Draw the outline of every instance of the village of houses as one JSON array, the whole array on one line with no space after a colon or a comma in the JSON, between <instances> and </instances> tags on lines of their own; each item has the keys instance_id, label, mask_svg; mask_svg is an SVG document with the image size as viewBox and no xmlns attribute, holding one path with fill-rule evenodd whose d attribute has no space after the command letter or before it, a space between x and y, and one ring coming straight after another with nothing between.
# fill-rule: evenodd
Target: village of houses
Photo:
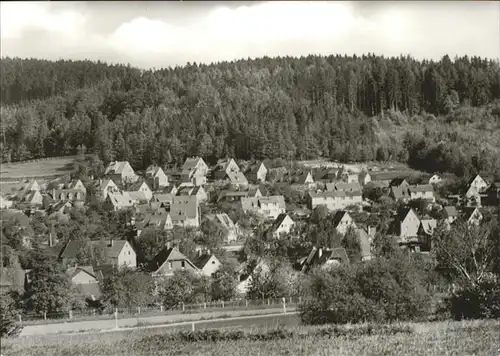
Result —
<instances>
[{"instance_id":1,"label":"village of houses","mask_svg":"<svg viewBox=\"0 0 500 356\"><path fill-rule=\"evenodd\" d=\"M370 185L383 188L386 195L396 201L406 202L423 198L431 204L436 204L435 187L442 183L442 177L436 174L426 179L425 184L412 185L397 171L366 170L354 173L342 168L301 168L284 179L290 187L303 193L307 204L301 207L287 205L286 196L270 195L267 190L270 170L261 161L239 165L234 159L222 159L211 169L200 156L186 159L181 172L167 172L156 166L149 167L140 177L127 162L111 162L107 167L103 178L95 181L96 193L106 209L117 211L129 209L137 216L132 222L136 233L134 239L140 239L142 230L152 226L164 230L172 230L176 227L198 229L204 219L210 219L224 231L224 249L233 255L243 247L248 231L243 232L239 224L222 211L213 211L203 217L201 207L223 201L262 218L268 231L277 239L286 238L296 224L307 222L307 218L315 208L323 206L333 213L331 217L338 233L345 234L351 227L358 234L363 260L371 259L371 243L375 235L375 226L366 226L355 219L356 211L369 210L370 202L363 194L363 189ZM76 180L58 184L52 190L32 179L19 193L1 195L2 220L6 211L26 213L17 209L19 204L29 206L29 210L62 215L74 206L86 207L87 192L83 182ZM137 257L133 241L111 239L104 250L106 265L82 266L69 265L67 273L72 283L93 298L99 298L99 280L110 265L137 268ZM459 217L473 224L479 223L482 217L480 209L482 202L497 206L500 199L500 182L487 182L478 175L470 179L468 189L459 203L438 206L442 213L442 219L452 225ZM400 244L414 251L428 252L430 248L428 241L438 223L436 219L421 215L409 207L393 212L392 233ZM189 270L210 277L222 263L207 250L200 249L199 259L190 260L175 246L166 246L156 254L150 273L155 277L171 276L177 270ZM305 272L315 266L328 266L350 262L343 248L330 249L316 246L311 250L305 252L295 265L298 270ZM61 262L76 260L77 248L72 240L61 244L51 240L46 243L56 249ZM2 288L7 288L23 277L23 271L7 274L2 268ZM249 285L249 275L242 272L237 291L244 295ZM244 271L240 265L238 271Z\"/></svg>"}]
</instances>

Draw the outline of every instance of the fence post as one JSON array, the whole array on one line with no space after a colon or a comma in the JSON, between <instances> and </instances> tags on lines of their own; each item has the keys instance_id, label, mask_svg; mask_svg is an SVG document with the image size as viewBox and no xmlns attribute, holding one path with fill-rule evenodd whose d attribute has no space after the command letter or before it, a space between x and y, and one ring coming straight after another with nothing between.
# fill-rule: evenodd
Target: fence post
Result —
<instances>
[{"instance_id":1,"label":"fence post","mask_svg":"<svg viewBox=\"0 0 500 356\"><path fill-rule=\"evenodd\" d=\"M292 297L290 297L289 300L289 304L293 304Z\"/></svg>"},{"instance_id":2,"label":"fence post","mask_svg":"<svg viewBox=\"0 0 500 356\"><path fill-rule=\"evenodd\" d=\"M191 325L192 327L191 329L194 333L195 329L195 325L193 321Z\"/></svg>"},{"instance_id":3,"label":"fence post","mask_svg":"<svg viewBox=\"0 0 500 356\"><path fill-rule=\"evenodd\" d=\"M270 299L268 299L268 307L270 304Z\"/></svg>"},{"instance_id":4,"label":"fence post","mask_svg":"<svg viewBox=\"0 0 500 356\"><path fill-rule=\"evenodd\" d=\"M164 309L163 305L160 305L160 310L162 313Z\"/></svg>"},{"instance_id":5,"label":"fence post","mask_svg":"<svg viewBox=\"0 0 500 356\"><path fill-rule=\"evenodd\" d=\"M301 299L302 299L300 295L299 297L299 304L301 304Z\"/></svg>"},{"instance_id":6,"label":"fence post","mask_svg":"<svg viewBox=\"0 0 500 356\"><path fill-rule=\"evenodd\" d=\"M283 306L283 311L285 315L286 313L286 298L284 297L282 298Z\"/></svg>"},{"instance_id":7,"label":"fence post","mask_svg":"<svg viewBox=\"0 0 500 356\"><path fill-rule=\"evenodd\" d=\"M137 311L139 315L140 313L140 307L137 307Z\"/></svg>"},{"instance_id":8,"label":"fence post","mask_svg":"<svg viewBox=\"0 0 500 356\"><path fill-rule=\"evenodd\" d=\"M207 306L205 301L203 304L204 309L206 309Z\"/></svg>"},{"instance_id":9,"label":"fence post","mask_svg":"<svg viewBox=\"0 0 500 356\"><path fill-rule=\"evenodd\" d=\"M18 315L19 319L19 323L22 323L22 315L20 314Z\"/></svg>"},{"instance_id":10,"label":"fence post","mask_svg":"<svg viewBox=\"0 0 500 356\"><path fill-rule=\"evenodd\" d=\"M224 301L220 302L222 303L222 308L224 308Z\"/></svg>"},{"instance_id":11,"label":"fence post","mask_svg":"<svg viewBox=\"0 0 500 356\"><path fill-rule=\"evenodd\" d=\"M69 310L69 319L72 319L73 317L73 315L72 310Z\"/></svg>"},{"instance_id":12,"label":"fence post","mask_svg":"<svg viewBox=\"0 0 500 356\"><path fill-rule=\"evenodd\" d=\"M44 312L44 320L47 320L47 312Z\"/></svg>"},{"instance_id":13,"label":"fence post","mask_svg":"<svg viewBox=\"0 0 500 356\"><path fill-rule=\"evenodd\" d=\"M185 310L185 306L183 302L182 303L182 309L183 313Z\"/></svg>"},{"instance_id":14,"label":"fence post","mask_svg":"<svg viewBox=\"0 0 500 356\"><path fill-rule=\"evenodd\" d=\"M246 298L245 303L245 307L248 308L248 301Z\"/></svg>"},{"instance_id":15,"label":"fence post","mask_svg":"<svg viewBox=\"0 0 500 356\"><path fill-rule=\"evenodd\" d=\"M115 308L115 328L118 329L118 308Z\"/></svg>"}]
</instances>

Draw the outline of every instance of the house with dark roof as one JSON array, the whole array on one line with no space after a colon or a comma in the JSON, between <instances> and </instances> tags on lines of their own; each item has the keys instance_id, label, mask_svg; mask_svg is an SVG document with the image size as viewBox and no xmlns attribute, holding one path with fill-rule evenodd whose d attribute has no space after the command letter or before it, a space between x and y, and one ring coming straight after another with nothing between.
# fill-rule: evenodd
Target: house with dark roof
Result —
<instances>
[{"instance_id":1,"label":"house with dark roof","mask_svg":"<svg viewBox=\"0 0 500 356\"><path fill-rule=\"evenodd\" d=\"M175 247L171 248L165 248L158 253L155 257L151 263L150 268L153 277L165 277L172 276L176 270L189 270L198 273L199 271L195 264L193 263L183 254Z\"/></svg>"},{"instance_id":2,"label":"house with dark roof","mask_svg":"<svg viewBox=\"0 0 500 356\"><path fill-rule=\"evenodd\" d=\"M220 213L218 214L206 214L206 218L216 224L221 228L224 233L224 240L227 244L237 240L240 232L238 225L233 222L229 216L225 213Z\"/></svg>"},{"instance_id":3,"label":"house with dark roof","mask_svg":"<svg viewBox=\"0 0 500 356\"><path fill-rule=\"evenodd\" d=\"M315 182L312 174L309 170L304 172L297 172L291 176L291 183L295 185L300 185L308 187L313 187Z\"/></svg>"},{"instance_id":4,"label":"house with dark roof","mask_svg":"<svg viewBox=\"0 0 500 356\"><path fill-rule=\"evenodd\" d=\"M458 212L455 206L445 206L443 209L443 217L447 222L451 224L452 223L458 218Z\"/></svg>"},{"instance_id":5,"label":"house with dark roof","mask_svg":"<svg viewBox=\"0 0 500 356\"><path fill-rule=\"evenodd\" d=\"M28 182L23 189L24 192L40 191L42 189L36 180L32 180Z\"/></svg>"},{"instance_id":6,"label":"house with dark roof","mask_svg":"<svg viewBox=\"0 0 500 356\"><path fill-rule=\"evenodd\" d=\"M32 207L38 207L43 205L43 197L40 191L34 190L32 191L28 191L23 194L20 200L20 201L29 205Z\"/></svg>"},{"instance_id":7,"label":"house with dark roof","mask_svg":"<svg viewBox=\"0 0 500 356\"><path fill-rule=\"evenodd\" d=\"M468 224L475 225L479 225L483 218L483 216L479 209L476 207L465 207L462 212L462 219L468 223Z\"/></svg>"},{"instance_id":8,"label":"house with dark roof","mask_svg":"<svg viewBox=\"0 0 500 356\"><path fill-rule=\"evenodd\" d=\"M437 227L437 220L430 218L421 218L418 234L420 245L420 251L430 251L431 247L432 237Z\"/></svg>"},{"instance_id":9,"label":"house with dark roof","mask_svg":"<svg viewBox=\"0 0 500 356\"><path fill-rule=\"evenodd\" d=\"M245 173L245 175L248 181L255 183L261 183L266 181L268 170L266 166L265 166L263 162L257 162L253 164L249 166L249 167Z\"/></svg>"},{"instance_id":10,"label":"house with dark roof","mask_svg":"<svg viewBox=\"0 0 500 356\"><path fill-rule=\"evenodd\" d=\"M220 261L215 255L208 253L198 256L193 262L196 267L197 267L200 274L205 276L210 277L216 272L217 272L222 265Z\"/></svg>"},{"instance_id":11,"label":"house with dark roof","mask_svg":"<svg viewBox=\"0 0 500 356\"><path fill-rule=\"evenodd\" d=\"M328 191L337 191L356 192L361 192L362 188L358 182L353 182L349 183L345 182L336 182L332 183L326 183L324 188Z\"/></svg>"},{"instance_id":12,"label":"house with dark roof","mask_svg":"<svg viewBox=\"0 0 500 356\"><path fill-rule=\"evenodd\" d=\"M334 214L333 218L333 222L336 230L339 234L345 235L349 229L349 228L353 228L355 229L357 228L356 224L350 214L346 211L338 211Z\"/></svg>"},{"instance_id":13,"label":"house with dark roof","mask_svg":"<svg viewBox=\"0 0 500 356\"><path fill-rule=\"evenodd\" d=\"M324 269L330 268L338 266L342 264L349 264L350 262L347 254L345 248L321 248L313 247L308 256L303 258L299 260L296 267L305 273L309 272L312 268L317 267Z\"/></svg>"},{"instance_id":14,"label":"house with dark roof","mask_svg":"<svg viewBox=\"0 0 500 356\"><path fill-rule=\"evenodd\" d=\"M116 182L125 183L133 183L137 181L139 177L135 173L128 161L114 161L110 162L105 171L104 175L112 179Z\"/></svg>"},{"instance_id":15,"label":"house with dark roof","mask_svg":"<svg viewBox=\"0 0 500 356\"><path fill-rule=\"evenodd\" d=\"M359 227L355 229L356 234L357 233L359 240L361 252L361 260L366 261L371 260L373 256L372 251L372 243L375 236L376 228L374 227L369 226L365 227Z\"/></svg>"},{"instance_id":16,"label":"house with dark roof","mask_svg":"<svg viewBox=\"0 0 500 356\"><path fill-rule=\"evenodd\" d=\"M189 227L194 227L196 228L200 226L200 209L198 201L195 195L189 196L174 196L170 208L170 215L174 226Z\"/></svg>"},{"instance_id":17,"label":"house with dark roof","mask_svg":"<svg viewBox=\"0 0 500 356\"><path fill-rule=\"evenodd\" d=\"M172 230L174 226L171 217L169 213L162 214L146 214L142 220L135 223L135 229L138 237L140 236L143 230L147 228L155 228L164 231L168 231Z\"/></svg>"},{"instance_id":18,"label":"house with dark roof","mask_svg":"<svg viewBox=\"0 0 500 356\"><path fill-rule=\"evenodd\" d=\"M92 247L101 250L106 263L103 264L108 264L120 267L125 266L131 268L135 268L137 264L136 259L136 253L128 241L124 240L115 240L111 239L110 241L92 241ZM82 242L75 240L70 240L63 247L59 255L59 259L66 265L76 265L77 257L83 248L88 248Z\"/></svg>"},{"instance_id":19,"label":"house with dark roof","mask_svg":"<svg viewBox=\"0 0 500 356\"><path fill-rule=\"evenodd\" d=\"M187 158L182 168L181 181L185 183L190 183L196 186L198 186L206 184L206 177L209 171L209 167L201 157L191 157Z\"/></svg>"},{"instance_id":20,"label":"house with dark roof","mask_svg":"<svg viewBox=\"0 0 500 356\"><path fill-rule=\"evenodd\" d=\"M500 182L495 182L490 185L490 186L486 191L488 204L494 206L500 205Z\"/></svg>"},{"instance_id":21,"label":"house with dark roof","mask_svg":"<svg viewBox=\"0 0 500 356\"><path fill-rule=\"evenodd\" d=\"M168 177L165 173L162 168L156 165L153 165L148 167L145 173L146 180L149 186L151 186L153 190L159 190L165 187L169 186L169 181Z\"/></svg>"},{"instance_id":22,"label":"house with dark roof","mask_svg":"<svg viewBox=\"0 0 500 356\"><path fill-rule=\"evenodd\" d=\"M396 171L373 171L370 173L372 182L375 182L382 185L387 186L391 183L391 181L397 178L406 178L412 175L408 172Z\"/></svg>"},{"instance_id":23,"label":"house with dark roof","mask_svg":"<svg viewBox=\"0 0 500 356\"><path fill-rule=\"evenodd\" d=\"M413 209L407 207L403 207L398 210L394 222L393 228L392 232L400 238L400 242L405 244L413 241L417 239L418 234L418 230L420 225L420 220L418 216Z\"/></svg>"},{"instance_id":24,"label":"house with dark roof","mask_svg":"<svg viewBox=\"0 0 500 356\"><path fill-rule=\"evenodd\" d=\"M287 214L286 213L282 213L277 217L271 226L268 231L276 238L279 238L280 236L289 234L295 225L295 223L291 217Z\"/></svg>"},{"instance_id":25,"label":"house with dark roof","mask_svg":"<svg viewBox=\"0 0 500 356\"><path fill-rule=\"evenodd\" d=\"M128 187L126 191L132 199L138 202L148 202L152 199L153 193L146 181L139 181L139 180L134 183L133 183Z\"/></svg>"},{"instance_id":26,"label":"house with dark roof","mask_svg":"<svg viewBox=\"0 0 500 356\"><path fill-rule=\"evenodd\" d=\"M363 186L371 182L372 179L370 173L366 171L363 171L359 173L358 178L358 183Z\"/></svg>"},{"instance_id":27,"label":"house with dark roof","mask_svg":"<svg viewBox=\"0 0 500 356\"><path fill-rule=\"evenodd\" d=\"M488 184L479 174L474 177L471 178L468 183L469 188L472 187L479 193L482 193L488 188Z\"/></svg>"},{"instance_id":28,"label":"house with dark roof","mask_svg":"<svg viewBox=\"0 0 500 356\"><path fill-rule=\"evenodd\" d=\"M105 179L101 180L98 180L96 186L98 194L97 195L100 199L105 200L109 192L110 193L115 193L119 192L119 189L115 182L111 179Z\"/></svg>"},{"instance_id":29,"label":"house with dark roof","mask_svg":"<svg viewBox=\"0 0 500 356\"><path fill-rule=\"evenodd\" d=\"M208 195L205 189L201 186L183 185L178 188L177 193L176 195L183 196L195 196L200 204L207 201L208 199Z\"/></svg>"}]
</instances>

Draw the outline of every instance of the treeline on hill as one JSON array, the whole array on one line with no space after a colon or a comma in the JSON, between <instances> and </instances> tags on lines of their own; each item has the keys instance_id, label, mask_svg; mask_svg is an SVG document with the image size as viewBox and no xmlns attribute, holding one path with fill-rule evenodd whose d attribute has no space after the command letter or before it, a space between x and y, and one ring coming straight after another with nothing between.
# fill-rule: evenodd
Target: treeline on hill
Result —
<instances>
[{"instance_id":1,"label":"treeline on hill","mask_svg":"<svg viewBox=\"0 0 500 356\"><path fill-rule=\"evenodd\" d=\"M324 57L318 56L250 59L206 65L189 64L183 67L145 71L123 66L108 66L101 63L2 59L2 108L1 157L3 162L73 154L81 144L105 161L128 159L136 170L155 162L161 164L181 164L186 156L199 155L212 162L221 157L306 159L320 156L345 161L396 160L429 170L448 171L467 176L477 171L487 171L493 175L500 165L500 101L500 72L498 62L475 57L450 59L447 55L438 62L416 60L409 57L388 58L370 55L360 57L334 56ZM32 100L57 95L43 100Z\"/></svg>"}]
</instances>

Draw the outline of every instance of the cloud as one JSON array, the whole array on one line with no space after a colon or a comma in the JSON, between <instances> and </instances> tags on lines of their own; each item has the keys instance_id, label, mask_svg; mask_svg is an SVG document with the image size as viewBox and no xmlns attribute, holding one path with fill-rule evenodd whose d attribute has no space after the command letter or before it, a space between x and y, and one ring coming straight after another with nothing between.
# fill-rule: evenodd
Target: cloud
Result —
<instances>
[{"instance_id":1,"label":"cloud","mask_svg":"<svg viewBox=\"0 0 500 356\"><path fill-rule=\"evenodd\" d=\"M26 3L21 2L1 3L1 25L2 55L17 56L32 56L53 59L62 58L104 60L114 62L126 62L143 67L158 67L195 62L208 62L260 56L352 53L361 54L369 52L389 56L409 53L418 58L438 59L447 53L451 56L467 54L493 58L500 58L500 4L492 2L398 2L384 2L373 4L362 2L281 2L208 4L157 3L79 3Z\"/></svg>"}]
</instances>

